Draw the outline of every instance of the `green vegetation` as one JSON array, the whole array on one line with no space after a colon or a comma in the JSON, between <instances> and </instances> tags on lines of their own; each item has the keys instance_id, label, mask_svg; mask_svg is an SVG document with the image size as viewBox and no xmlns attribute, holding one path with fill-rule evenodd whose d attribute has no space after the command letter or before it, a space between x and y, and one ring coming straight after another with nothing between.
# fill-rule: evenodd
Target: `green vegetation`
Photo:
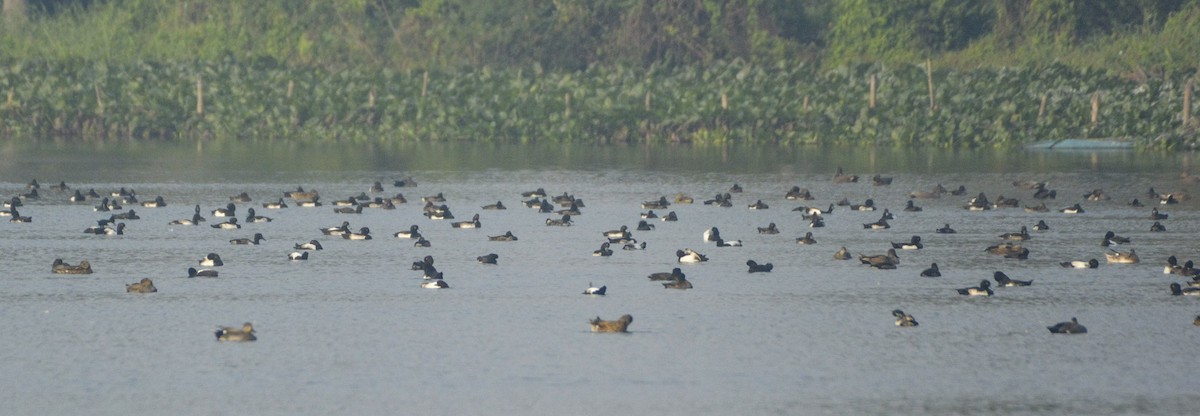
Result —
<instances>
[{"instance_id":1,"label":"green vegetation","mask_svg":"<svg viewBox=\"0 0 1200 416\"><path fill-rule=\"evenodd\" d=\"M1070 137L1130 137L1143 146L1166 148L1194 147L1196 121L1182 125L1184 87L1200 64L1192 52L1200 49L1200 0L1117 0L1101 2L1006 0L676 0L558 1L412 0L289 1L25 0L26 14L7 11L0 32L0 135L19 137L397 141L432 140L559 142L689 141L696 143L828 143L962 147L1015 145L1029 141ZM932 62L937 109L930 108L925 61ZM868 107L869 80L873 75L879 88L875 108ZM1091 122L1092 97L1099 97L1097 121Z\"/></svg>"}]
</instances>

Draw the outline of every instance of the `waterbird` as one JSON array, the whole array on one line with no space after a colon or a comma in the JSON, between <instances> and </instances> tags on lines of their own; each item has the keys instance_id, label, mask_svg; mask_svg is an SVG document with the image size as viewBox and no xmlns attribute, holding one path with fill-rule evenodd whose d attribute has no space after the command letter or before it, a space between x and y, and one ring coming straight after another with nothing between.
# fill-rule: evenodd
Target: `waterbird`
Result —
<instances>
[{"instance_id":1,"label":"waterbird","mask_svg":"<svg viewBox=\"0 0 1200 416\"><path fill-rule=\"evenodd\" d=\"M1070 321L1065 322L1061 322L1047 328L1051 333L1060 334L1083 334L1087 333L1086 327L1078 323L1077 318L1072 317Z\"/></svg>"},{"instance_id":2,"label":"waterbird","mask_svg":"<svg viewBox=\"0 0 1200 416\"><path fill-rule=\"evenodd\" d=\"M589 286L582 294L589 295L605 295L607 288L606 286L595 287L590 281Z\"/></svg>"},{"instance_id":3,"label":"waterbird","mask_svg":"<svg viewBox=\"0 0 1200 416\"><path fill-rule=\"evenodd\" d=\"M247 342L256 340L255 332L251 323L245 322L241 328L233 327L220 327L215 332L216 339L219 341L236 342Z\"/></svg>"},{"instance_id":4,"label":"waterbird","mask_svg":"<svg viewBox=\"0 0 1200 416\"><path fill-rule=\"evenodd\" d=\"M589 321L593 332L626 332L629 325L633 320L631 315L625 314L616 320L610 321L606 321L597 316L596 318Z\"/></svg>"},{"instance_id":5,"label":"waterbird","mask_svg":"<svg viewBox=\"0 0 1200 416\"><path fill-rule=\"evenodd\" d=\"M127 293L153 293L157 292L157 290L153 283L151 279L147 278L142 278L139 282L128 284L126 286Z\"/></svg>"},{"instance_id":6,"label":"waterbird","mask_svg":"<svg viewBox=\"0 0 1200 416\"><path fill-rule=\"evenodd\" d=\"M918 326L919 324L912 315L906 313L901 310L897 309L892 311L892 315L896 318L895 323L896 326L905 327L911 327Z\"/></svg>"}]
</instances>

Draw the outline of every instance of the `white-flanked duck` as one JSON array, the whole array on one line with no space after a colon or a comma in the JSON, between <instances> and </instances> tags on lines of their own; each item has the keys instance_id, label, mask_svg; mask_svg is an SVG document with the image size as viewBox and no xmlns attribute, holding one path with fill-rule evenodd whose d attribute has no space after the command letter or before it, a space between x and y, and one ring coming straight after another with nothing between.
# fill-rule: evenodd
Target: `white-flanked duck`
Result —
<instances>
[{"instance_id":1,"label":"white-flanked duck","mask_svg":"<svg viewBox=\"0 0 1200 416\"><path fill-rule=\"evenodd\" d=\"M891 242L892 247L897 249L912 250L917 250L923 248L923 244L920 236L912 235L909 242Z\"/></svg>"},{"instance_id":2,"label":"white-flanked duck","mask_svg":"<svg viewBox=\"0 0 1200 416\"><path fill-rule=\"evenodd\" d=\"M1024 241L1030 239L1030 235L1026 226L1022 225L1019 232L1012 232L1001 234L1000 237L1002 240L1015 241Z\"/></svg>"},{"instance_id":3,"label":"white-flanked duck","mask_svg":"<svg viewBox=\"0 0 1200 416\"><path fill-rule=\"evenodd\" d=\"M673 222L678 221L678 217L676 213L674 211L670 211L669 213L661 218L662 221L667 222Z\"/></svg>"},{"instance_id":4,"label":"white-flanked duck","mask_svg":"<svg viewBox=\"0 0 1200 416\"><path fill-rule=\"evenodd\" d=\"M606 295L607 286L602 286L596 287L589 281L589 287L581 294L588 295Z\"/></svg>"},{"instance_id":5,"label":"white-flanked duck","mask_svg":"<svg viewBox=\"0 0 1200 416\"><path fill-rule=\"evenodd\" d=\"M506 233L501 235L493 236L488 236L489 241L516 241L519 239L510 231L506 231Z\"/></svg>"},{"instance_id":6,"label":"white-flanked duck","mask_svg":"<svg viewBox=\"0 0 1200 416\"><path fill-rule=\"evenodd\" d=\"M288 208L288 206L284 200L281 198L276 202L266 202L261 204L263 208L268 209L279 209Z\"/></svg>"},{"instance_id":7,"label":"white-flanked duck","mask_svg":"<svg viewBox=\"0 0 1200 416\"><path fill-rule=\"evenodd\" d=\"M708 261L707 257L689 248L681 250L677 250L676 254L678 263L698 263Z\"/></svg>"},{"instance_id":8,"label":"white-flanked duck","mask_svg":"<svg viewBox=\"0 0 1200 416\"><path fill-rule=\"evenodd\" d=\"M1080 214L1086 211L1077 203L1071 206L1059 209L1058 211L1065 214Z\"/></svg>"},{"instance_id":9,"label":"white-flanked duck","mask_svg":"<svg viewBox=\"0 0 1200 416\"><path fill-rule=\"evenodd\" d=\"M605 242L601 244L599 249L592 252L593 256L598 256L605 257L610 256L614 253L610 248L610 242Z\"/></svg>"},{"instance_id":10,"label":"white-flanked duck","mask_svg":"<svg viewBox=\"0 0 1200 416\"><path fill-rule=\"evenodd\" d=\"M474 214L471 221L466 221L452 222L450 227L455 228L466 229L481 228L480 218L479 214Z\"/></svg>"},{"instance_id":11,"label":"white-flanked duck","mask_svg":"<svg viewBox=\"0 0 1200 416\"><path fill-rule=\"evenodd\" d=\"M629 238L631 235L626 225L622 225L619 229L613 230L603 231L602 235L609 238Z\"/></svg>"},{"instance_id":12,"label":"white-flanked duck","mask_svg":"<svg viewBox=\"0 0 1200 416\"><path fill-rule=\"evenodd\" d=\"M765 203L760 199L755 202L755 203L748 205L748 208L752 210L762 210L769 209L769 205Z\"/></svg>"},{"instance_id":13,"label":"white-flanked duck","mask_svg":"<svg viewBox=\"0 0 1200 416\"><path fill-rule=\"evenodd\" d=\"M191 267L187 270L189 278L202 277L210 277L214 278L219 276L219 272L215 270L209 269L198 269Z\"/></svg>"},{"instance_id":14,"label":"white-flanked duck","mask_svg":"<svg viewBox=\"0 0 1200 416\"><path fill-rule=\"evenodd\" d=\"M288 258L289 261L303 261L309 259L309 251L304 251L302 252L295 252L289 253Z\"/></svg>"},{"instance_id":15,"label":"white-flanked duck","mask_svg":"<svg viewBox=\"0 0 1200 416\"><path fill-rule=\"evenodd\" d=\"M805 236L794 239L797 244L806 245L813 245L817 243L817 241L814 237L812 232L806 232Z\"/></svg>"},{"instance_id":16,"label":"white-flanked duck","mask_svg":"<svg viewBox=\"0 0 1200 416\"><path fill-rule=\"evenodd\" d=\"M773 221L766 227L757 227L758 233L763 234L779 234L780 232Z\"/></svg>"},{"instance_id":17,"label":"white-flanked duck","mask_svg":"<svg viewBox=\"0 0 1200 416\"><path fill-rule=\"evenodd\" d=\"M349 222L344 220L340 226L332 227L328 227L320 229L320 230L324 235L339 236L350 232Z\"/></svg>"},{"instance_id":18,"label":"white-flanked duck","mask_svg":"<svg viewBox=\"0 0 1200 416\"><path fill-rule=\"evenodd\" d=\"M224 222L219 223L210 225L210 227L220 229L240 229L242 225L238 224L237 218L230 218Z\"/></svg>"},{"instance_id":19,"label":"white-flanked duck","mask_svg":"<svg viewBox=\"0 0 1200 416\"><path fill-rule=\"evenodd\" d=\"M440 279L433 279L423 282L421 285L422 288L431 289L445 289L451 287L444 280L439 278Z\"/></svg>"},{"instance_id":20,"label":"white-flanked duck","mask_svg":"<svg viewBox=\"0 0 1200 416\"><path fill-rule=\"evenodd\" d=\"M1140 262L1140 259L1133 248L1127 252L1123 252L1110 249L1110 252L1104 254L1108 263L1132 264Z\"/></svg>"},{"instance_id":21,"label":"white-flanked duck","mask_svg":"<svg viewBox=\"0 0 1200 416\"><path fill-rule=\"evenodd\" d=\"M358 232L350 232L341 234L342 238L348 240L371 240L372 236L370 235L370 231L368 227L361 227Z\"/></svg>"},{"instance_id":22,"label":"white-flanked duck","mask_svg":"<svg viewBox=\"0 0 1200 416\"><path fill-rule=\"evenodd\" d=\"M414 224L410 226L409 230L402 230L395 233L392 235L396 238L405 239L412 239L421 237L419 230L419 226Z\"/></svg>"},{"instance_id":23,"label":"white-flanked duck","mask_svg":"<svg viewBox=\"0 0 1200 416\"><path fill-rule=\"evenodd\" d=\"M1033 226L1034 231L1046 231L1050 230L1050 225L1046 224L1044 220L1039 220L1038 223Z\"/></svg>"},{"instance_id":24,"label":"white-flanked duck","mask_svg":"<svg viewBox=\"0 0 1200 416\"><path fill-rule=\"evenodd\" d=\"M544 221L547 226L569 226L574 225L570 215L562 215L562 217L558 219L548 218Z\"/></svg>"},{"instance_id":25,"label":"white-flanked duck","mask_svg":"<svg viewBox=\"0 0 1200 416\"><path fill-rule=\"evenodd\" d=\"M875 211L876 207L873 199L868 198L861 204L851 204L849 207L851 211L860 211L864 212L869 211Z\"/></svg>"},{"instance_id":26,"label":"white-flanked duck","mask_svg":"<svg viewBox=\"0 0 1200 416\"><path fill-rule=\"evenodd\" d=\"M716 247L739 247L743 246L743 242L740 240L726 240L718 238L715 243Z\"/></svg>"},{"instance_id":27,"label":"white-flanked duck","mask_svg":"<svg viewBox=\"0 0 1200 416\"><path fill-rule=\"evenodd\" d=\"M323 248L319 241L315 240L311 240L307 243L297 243L294 245L294 249L301 250L322 250Z\"/></svg>"},{"instance_id":28,"label":"white-flanked duck","mask_svg":"<svg viewBox=\"0 0 1200 416\"><path fill-rule=\"evenodd\" d=\"M261 241L265 239L261 233L255 233L252 238L241 238L233 239L229 240L231 244L236 245L259 245Z\"/></svg>"},{"instance_id":29,"label":"white-flanked duck","mask_svg":"<svg viewBox=\"0 0 1200 416\"><path fill-rule=\"evenodd\" d=\"M793 186L790 190L785 193L785 199L790 200L810 200L814 199L810 191L806 188L801 188L798 186Z\"/></svg>"},{"instance_id":30,"label":"white-flanked duck","mask_svg":"<svg viewBox=\"0 0 1200 416\"><path fill-rule=\"evenodd\" d=\"M227 204L227 206L223 208L218 208L211 211L211 214L215 217L234 217L236 214L236 208L235 204L231 202Z\"/></svg>"},{"instance_id":31,"label":"white-flanked duck","mask_svg":"<svg viewBox=\"0 0 1200 416\"><path fill-rule=\"evenodd\" d=\"M993 278L997 283L1000 287L1016 287L1029 286L1032 284L1032 280L1028 280L1028 281L1012 279L1003 272L1001 271L995 271L993 277Z\"/></svg>"},{"instance_id":32,"label":"white-flanked duck","mask_svg":"<svg viewBox=\"0 0 1200 416\"><path fill-rule=\"evenodd\" d=\"M199 265L205 267L210 267L223 266L224 263L219 255L215 253L209 253L197 262Z\"/></svg>"},{"instance_id":33,"label":"white-flanked duck","mask_svg":"<svg viewBox=\"0 0 1200 416\"><path fill-rule=\"evenodd\" d=\"M1085 269L1092 268L1098 268L1099 262L1095 258L1088 260L1074 260L1060 263L1060 266L1067 268Z\"/></svg>"},{"instance_id":34,"label":"white-flanked duck","mask_svg":"<svg viewBox=\"0 0 1200 416\"><path fill-rule=\"evenodd\" d=\"M273 218L257 215L254 208L248 208L247 212L246 221L248 223L264 223L273 221Z\"/></svg>"},{"instance_id":35,"label":"white-flanked duck","mask_svg":"<svg viewBox=\"0 0 1200 416\"><path fill-rule=\"evenodd\" d=\"M1169 286L1172 295L1177 296L1200 296L1200 288L1192 287L1188 287L1184 288L1178 283L1171 283Z\"/></svg>"},{"instance_id":36,"label":"white-flanked duck","mask_svg":"<svg viewBox=\"0 0 1200 416\"><path fill-rule=\"evenodd\" d=\"M642 209L667 209L671 204L664 195L657 200L649 201L645 201L641 203Z\"/></svg>"},{"instance_id":37,"label":"white-flanked duck","mask_svg":"<svg viewBox=\"0 0 1200 416\"><path fill-rule=\"evenodd\" d=\"M148 208L159 208L166 207L167 204L162 196L156 196L154 200L141 202L141 206Z\"/></svg>"},{"instance_id":38,"label":"white-flanked duck","mask_svg":"<svg viewBox=\"0 0 1200 416\"><path fill-rule=\"evenodd\" d=\"M991 288L991 283L987 280L981 280L980 284L976 287L971 287L956 289L957 293L968 296L992 296L994 293Z\"/></svg>"}]
</instances>

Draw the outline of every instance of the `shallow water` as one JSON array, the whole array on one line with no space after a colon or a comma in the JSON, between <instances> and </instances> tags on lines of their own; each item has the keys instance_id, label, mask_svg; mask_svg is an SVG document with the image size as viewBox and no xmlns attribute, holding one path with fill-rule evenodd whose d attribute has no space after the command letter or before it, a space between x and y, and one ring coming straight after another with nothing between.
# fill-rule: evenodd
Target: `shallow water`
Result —
<instances>
[{"instance_id":1,"label":"shallow water","mask_svg":"<svg viewBox=\"0 0 1200 416\"><path fill-rule=\"evenodd\" d=\"M1119 152L967 152L836 149L429 145L327 148L289 145L34 144L10 142L0 149L0 197L18 195L30 179L104 191L132 187L143 201L162 195L168 208L134 208L143 219L128 221L124 236L91 236L79 232L105 216L50 190L21 209L34 223L0 225L0 263L7 274L0 292L0 323L7 334L0 352L1 398L10 414L617 414L1188 414L1197 398L1189 353L1199 340L1200 299L1169 296L1167 284L1184 280L1161 272L1167 255L1195 258L1200 220L1194 200L1166 207L1168 233L1149 233L1149 209L1126 206L1152 186L1160 191L1195 190L1177 179L1191 164L1190 155ZM971 213L960 208L968 196L915 201L924 212L900 212L910 192L940 184L1037 203L1010 182L1028 179L1046 180L1060 195L1046 204L1053 209L1081 202L1086 214L1028 213L1016 208ZM744 187L731 208L674 204L680 222L651 221L656 230L633 232L648 248L594 258L604 230L637 225L640 202L683 192L703 201L735 183ZM393 211L368 209L359 215L334 214L331 207L265 210L260 205L299 185L320 191L327 202L364 191L376 179L410 200ZM793 241L809 230L792 207L825 206L844 197L858 204L868 197L895 213L891 230L863 230L881 214L836 208L825 228L811 229L819 244L803 247ZM522 207L520 193L540 187L555 195L567 192L586 201L574 228L545 227L546 215ZM243 190L255 199L248 206L275 221L234 230L214 230L212 211ZM840 245L854 253L877 254L913 235L922 235L926 248L902 252L898 270L881 271L831 257ZM1053 227L1025 243L1032 253L1026 261L989 256L982 249L1041 218ZM682 267L696 289L668 291L645 276L676 267L674 250L694 247L712 260ZM419 197L443 192L458 221L480 212L483 229L463 230L421 216ZM1131 238L1142 264L1105 265L1100 239L1107 229ZM989 278L997 269L1034 286L998 289L992 298L964 298L953 291ZM259 341L230 345L212 340L215 326L254 322ZM452 289L422 290L420 274L408 264L431 254ZM629 313L635 318L628 334L591 334L586 320ZM372 229L373 241L344 241L317 232L345 221ZM210 251L224 258L220 277L188 279L185 270ZM82 277L50 274L53 259L90 260L96 273ZM1086 336L1052 335L1044 328L1074 316L1091 330ZM434 246L421 249L390 234L416 223ZM293 244L314 239L325 245L306 262L288 262ZM711 225L746 246L718 248L700 238ZM198 227L169 226L168 221L188 217L198 203L209 222ZM125 294L123 285L152 277L158 294ZM916 328L896 328L889 312L899 307L922 323ZM857 184L833 184L829 178L837 166L865 177ZM793 185L810 188L815 201L785 201L782 194ZM1100 258L1098 270L1067 270L1058 261ZM268 239L258 246L232 246L227 241L259 232ZM747 259L774 263L772 273L746 273ZM1083 202L1082 194L1098 187L1112 196L1110 201ZM605 297L581 296L588 283L609 286ZM942 278L918 277L932 261L942 266ZM869 175L895 176L892 186L872 187ZM477 264L475 256L499 253L499 266ZM416 188L394 188L391 181L411 175ZM776 236L755 233L771 221L783 231ZM501 200L509 210L483 212L479 207ZM932 233L947 222L960 231L952 236ZM516 242L486 241L511 229ZM759 198L771 209L746 209Z\"/></svg>"}]
</instances>

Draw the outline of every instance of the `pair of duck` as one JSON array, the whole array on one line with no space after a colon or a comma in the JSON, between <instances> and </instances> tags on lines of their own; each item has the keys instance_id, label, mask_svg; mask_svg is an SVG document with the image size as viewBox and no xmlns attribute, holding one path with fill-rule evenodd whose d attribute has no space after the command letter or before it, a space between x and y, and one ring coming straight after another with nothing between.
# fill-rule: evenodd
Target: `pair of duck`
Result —
<instances>
[{"instance_id":1,"label":"pair of duck","mask_svg":"<svg viewBox=\"0 0 1200 416\"><path fill-rule=\"evenodd\" d=\"M691 282L687 280L685 274L677 267L670 272L658 272L650 274L648 277L651 281L664 281L667 283L663 283L664 288L673 289L690 289L694 287Z\"/></svg>"}]
</instances>

